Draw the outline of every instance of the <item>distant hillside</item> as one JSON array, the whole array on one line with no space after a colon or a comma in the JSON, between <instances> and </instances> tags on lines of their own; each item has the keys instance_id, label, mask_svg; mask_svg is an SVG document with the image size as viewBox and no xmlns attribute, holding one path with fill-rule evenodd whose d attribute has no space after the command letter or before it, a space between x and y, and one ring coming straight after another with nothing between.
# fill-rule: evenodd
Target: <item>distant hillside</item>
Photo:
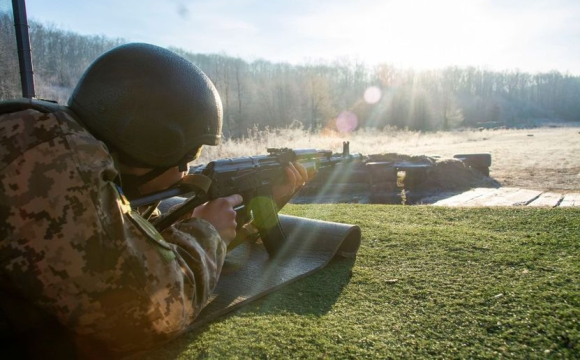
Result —
<instances>
[{"instance_id":1,"label":"distant hillside","mask_svg":"<svg viewBox=\"0 0 580 360\"><path fill-rule=\"evenodd\" d=\"M556 72L532 74L515 71L496 72L472 67L462 68L456 67L427 71L418 71L398 68L387 64L371 67L358 60L340 59L332 62L295 65L258 60L252 62L222 54L195 54L179 49L172 49L198 65L214 82L220 93L225 110L224 131L226 136L238 137L246 135L247 129L253 126L277 128L299 125L315 130L339 123L339 130L348 131L361 127L381 128L389 126L425 131L460 127L520 127L539 119L580 121L580 77ZM54 99L64 103L84 70L98 55L126 41L98 36L85 36L31 21L31 39L38 97ZM0 99L7 99L19 96L19 81L16 57L8 56L15 52L12 19L7 13L0 13Z\"/></svg>"}]
</instances>

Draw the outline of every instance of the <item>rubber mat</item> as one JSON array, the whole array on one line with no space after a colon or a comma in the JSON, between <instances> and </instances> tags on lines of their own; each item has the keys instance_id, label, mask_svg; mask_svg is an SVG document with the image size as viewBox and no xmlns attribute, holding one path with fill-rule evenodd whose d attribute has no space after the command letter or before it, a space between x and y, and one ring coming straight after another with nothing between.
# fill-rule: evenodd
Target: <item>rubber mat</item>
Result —
<instances>
[{"instance_id":1,"label":"rubber mat","mask_svg":"<svg viewBox=\"0 0 580 360\"><path fill-rule=\"evenodd\" d=\"M361 229L355 225L343 224L284 215L280 215L281 224L288 238L286 245L275 258L270 259L264 247L260 242L240 245L229 253L216 288L206 307L202 311L192 326L197 327L274 291L297 280L313 273L322 268L334 258L351 258L356 256L361 240Z\"/></svg>"}]
</instances>

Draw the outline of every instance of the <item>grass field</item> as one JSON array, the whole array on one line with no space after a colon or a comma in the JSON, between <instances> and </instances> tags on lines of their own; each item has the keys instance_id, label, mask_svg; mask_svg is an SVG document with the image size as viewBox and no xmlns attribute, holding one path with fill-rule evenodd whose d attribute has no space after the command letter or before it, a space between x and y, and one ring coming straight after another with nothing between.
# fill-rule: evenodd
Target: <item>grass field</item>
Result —
<instances>
[{"instance_id":1,"label":"grass field","mask_svg":"<svg viewBox=\"0 0 580 360\"><path fill-rule=\"evenodd\" d=\"M190 358L281 358L365 358L369 359L388 358L580 358L580 209L482 208L470 209L377 205L289 205L283 211L288 214L361 225L363 240L356 262L338 262L265 298L186 335L149 355L149 359Z\"/></svg>"}]
</instances>

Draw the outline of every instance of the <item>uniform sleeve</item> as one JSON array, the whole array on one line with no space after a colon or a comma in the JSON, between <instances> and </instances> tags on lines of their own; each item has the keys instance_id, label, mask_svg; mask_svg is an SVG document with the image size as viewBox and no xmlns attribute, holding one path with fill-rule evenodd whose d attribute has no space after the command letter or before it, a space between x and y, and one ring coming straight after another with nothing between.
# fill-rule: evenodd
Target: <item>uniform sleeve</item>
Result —
<instances>
[{"instance_id":1,"label":"uniform sleeve","mask_svg":"<svg viewBox=\"0 0 580 360\"><path fill-rule=\"evenodd\" d=\"M2 203L11 205L2 212L2 221L9 226L10 234L3 240L1 248L2 270L14 288L26 298L58 318L60 322L77 333L86 336L115 351L128 352L154 347L182 333L193 321L214 289L224 261L226 245L212 226L203 220L191 219L176 224L160 234L124 202L112 180L116 175L112 160L104 146L85 132L80 130L38 145L17 158L2 171Z\"/></svg>"}]
</instances>

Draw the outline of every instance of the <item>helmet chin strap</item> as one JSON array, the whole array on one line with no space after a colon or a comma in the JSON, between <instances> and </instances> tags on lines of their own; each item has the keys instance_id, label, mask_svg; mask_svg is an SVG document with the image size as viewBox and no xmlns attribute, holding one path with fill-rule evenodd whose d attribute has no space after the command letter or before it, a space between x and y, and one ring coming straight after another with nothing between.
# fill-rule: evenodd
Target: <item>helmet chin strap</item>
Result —
<instances>
[{"instance_id":1,"label":"helmet chin strap","mask_svg":"<svg viewBox=\"0 0 580 360\"><path fill-rule=\"evenodd\" d=\"M168 167L166 168L155 168L148 172L142 175L136 175L127 173L121 174L121 178L122 188L125 195L129 200L136 198L142 195L140 187L146 183L161 175L172 167Z\"/></svg>"}]
</instances>

